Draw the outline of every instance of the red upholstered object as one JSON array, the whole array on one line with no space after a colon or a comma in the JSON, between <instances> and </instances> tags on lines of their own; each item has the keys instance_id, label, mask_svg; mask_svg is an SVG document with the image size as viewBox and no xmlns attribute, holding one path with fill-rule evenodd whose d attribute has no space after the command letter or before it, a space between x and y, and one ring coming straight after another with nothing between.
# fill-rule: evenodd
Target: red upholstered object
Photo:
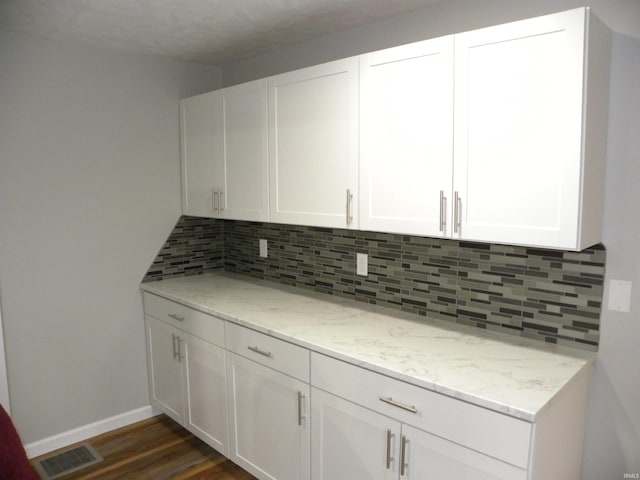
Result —
<instances>
[{"instance_id":1,"label":"red upholstered object","mask_svg":"<svg viewBox=\"0 0 640 480\"><path fill-rule=\"evenodd\" d=\"M40 480L40 477L30 463L26 455L25 451L18 434L9 416L0 404L0 480Z\"/></svg>"}]
</instances>

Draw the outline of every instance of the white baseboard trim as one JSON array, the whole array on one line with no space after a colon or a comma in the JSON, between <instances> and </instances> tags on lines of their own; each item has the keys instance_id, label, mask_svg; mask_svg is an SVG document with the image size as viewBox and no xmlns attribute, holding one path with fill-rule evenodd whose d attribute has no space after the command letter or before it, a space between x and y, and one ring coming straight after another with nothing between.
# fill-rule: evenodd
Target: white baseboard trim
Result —
<instances>
[{"instance_id":1,"label":"white baseboard trim","mask_svg":"<svg viewBox=\"0 0 640 480\"><path fill-rule=\"evenodd\" d=\"M33 458L58 449L119 428L153 417L159 413L149 405L86 425L25 445L25 449L28 457Z\"/></svg>"}]
</instances>

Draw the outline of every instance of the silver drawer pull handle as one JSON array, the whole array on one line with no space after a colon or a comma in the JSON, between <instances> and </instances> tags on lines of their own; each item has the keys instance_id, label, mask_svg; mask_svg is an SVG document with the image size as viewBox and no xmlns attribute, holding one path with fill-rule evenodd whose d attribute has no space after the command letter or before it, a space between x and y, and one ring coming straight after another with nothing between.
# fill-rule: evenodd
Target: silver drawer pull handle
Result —
<instances>
[{"instance_id":1,"label":"silver drawer pull handle","mask_svg":"<svg viewBox=\"0 0 640 480\"><path fill-rule=\"evenodd\" d=\"M271 358L273 357L272 353L269 351L267 351L263 350L256 346L248 346L247 349L263 356Z\"/></svg>"},{"instance_id":2,"label":"silver drawer pull handle","mask_svg":"<svg viewBox=\"0 0 640 480\"><path fill-rule=\"evenodd\" d=\"M185 320L185 318L184 317L177 314L168 314L169 317L173 319L181 322Z\"/></svg>"},{"instance_id":3,"label":"silver drawer pull handle","mask_svg":"<svg viewBox=\"0 0 640 480\"><path fill-rule=\"evenodd\" d=\"M418 411L415 406L403 404L392 399L392 397L379 397L379 400L383 402L393 406L410 412L416 414Z\"/></svg>"}]
</instances>

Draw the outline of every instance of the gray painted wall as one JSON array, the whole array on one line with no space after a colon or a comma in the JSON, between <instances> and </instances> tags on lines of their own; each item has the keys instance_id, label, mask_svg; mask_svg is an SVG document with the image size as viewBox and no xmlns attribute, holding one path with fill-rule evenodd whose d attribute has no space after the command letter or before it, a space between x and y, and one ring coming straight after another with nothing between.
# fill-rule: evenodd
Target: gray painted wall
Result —
<instances>
[{"instance_id":1,"label":"gray painted wall","mask_svg":"<svg viewBox=\"0 0 640 480\"><path fill-rule=\"evenodd\" d=\"M228 86L324 62L420 40L526 18L589 5L606 24L619 33L640 38L640 0L449 0L423 10L394 17L378 22L290 46L269 54L236 63L223 66L224 85Z\"/></svg>"},{"instance_id":2,"label":"gray painted wall","mask_svg":"<svg viewBox=\"0 0 640 480\"><path fill-rule=\"evenodd\" d=\"M112 53L0 31L0 281L12 416L26 444L149 404L142 309L139 283L180 214L179 149L179 98L219 87L222 76L217 68L137 56Z\"/></svg>"},{"instance_id":3,"label":"gray painted wall","mask_svg":"<svg viewBox=\"0 0 640 480\"><path fill-rule=\"evenodd\" d=\"M581 6L588 5L615 31L613 48L610 121L605 220L603 230L603 242L607 250L605 301L601 321L602 325L600 349L593 376L589 407L584 468L584 480L621 479L625 473L640 473L640 376L637 371L640 360L640 217L636 206L640 205L640 89L640 0L541 0L534 2L526 0L451 0L432 8L306 42L266 55L225 67L223 71L225 85L230 85L318 63L413 41ZM617 313L606 309L607 286L610 279L634 281L631 313Z\"/></svg>"}]
</instances>

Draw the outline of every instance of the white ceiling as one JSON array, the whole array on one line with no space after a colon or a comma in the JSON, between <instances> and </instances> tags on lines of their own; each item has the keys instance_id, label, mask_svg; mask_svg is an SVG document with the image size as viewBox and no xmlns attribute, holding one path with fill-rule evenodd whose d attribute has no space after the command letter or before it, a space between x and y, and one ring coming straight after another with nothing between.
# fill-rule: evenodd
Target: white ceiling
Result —
<instances>
[{"instance_id":1,"label":"white ceiling","mask_svg":"<svg viewBox=\"0 0 640 480\"><path fill-rule=\"evenodd\" d=\"M86 44L139 53L161 55L181 60L210 64L223 64L254 56L295 43L443 2L448 0L0 0L0 27L46 38L78 41Z\"/></svg>"}]
</instances>

